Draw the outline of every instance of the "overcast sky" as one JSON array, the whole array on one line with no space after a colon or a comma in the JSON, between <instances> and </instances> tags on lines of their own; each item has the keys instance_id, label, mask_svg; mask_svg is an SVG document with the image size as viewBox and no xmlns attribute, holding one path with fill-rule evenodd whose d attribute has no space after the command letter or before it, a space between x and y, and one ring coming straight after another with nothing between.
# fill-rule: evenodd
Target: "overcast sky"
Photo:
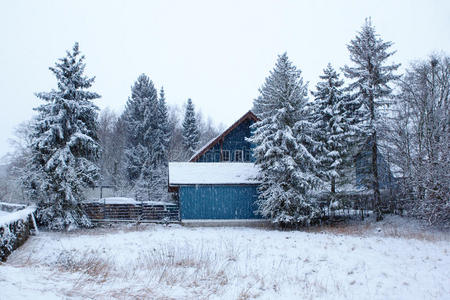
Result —
<instances>
[{"instance_id":1,"label":"overcast sky","mask_svg":"<svg viewBox=\"0 0 450 300\"><path fill-rule=\"evenodd\" d=\"M118 112L122 111L133 83L142 72L148 74L157 87L164 86L169 104L182 105L189 96L198 109L218 123L230 124L251 108L253 99L257 96L259 88L274 65L278 54L287 51L290 58L303 72L304 79L311 82L311 89L328 61L337 68L349 63L346 46L363 24L366 17L371 16L377 31L385 41L394 41L393 50L398 50L392 60L406 65L413 60L423 58L435 51L450 53L450 1L219 1L12 1L0 0L0 157L12 150L7 141L13 136L14 127L32 117L32 109L41 103L33 93L56 88L56 80L48 69L78 40L82 52L86 57L86 74L97 76L93 89L103 96L96 103L101 108L109 107Z\"/></svg>"}]
</instances>

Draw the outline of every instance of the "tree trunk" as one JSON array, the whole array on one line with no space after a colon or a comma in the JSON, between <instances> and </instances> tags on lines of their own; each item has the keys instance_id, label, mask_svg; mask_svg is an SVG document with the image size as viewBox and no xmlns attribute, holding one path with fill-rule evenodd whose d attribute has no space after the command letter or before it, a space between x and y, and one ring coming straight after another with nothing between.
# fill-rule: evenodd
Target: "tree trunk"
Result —
<instances>
[{"instance_id":1,"label":"tree trunk","mask_svg":"<svg viewBox=\"0 0 450 300\"><path fill-rule=\"evenodd\" d=\"M372 164L373 186L373 193L376 217L376 221L381 221L383 218L381 210L381 200L379 188L379 179L378 174L377 157L378 153L377 152L377 140L376 131L374 131L372 139L373 139L372 150Z\"/></svg>"}]
</instances>

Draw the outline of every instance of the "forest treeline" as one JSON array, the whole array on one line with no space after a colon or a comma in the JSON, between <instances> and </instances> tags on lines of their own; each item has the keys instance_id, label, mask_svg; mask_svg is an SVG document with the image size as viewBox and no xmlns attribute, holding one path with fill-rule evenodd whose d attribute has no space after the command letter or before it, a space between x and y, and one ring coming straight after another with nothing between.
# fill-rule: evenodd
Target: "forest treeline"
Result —
<instances>
[{"instance_id":1,"label":"forest treeline","mask_svg":"<svg viewBox=\"0 0 450 300\"><path fill-rule=\"evenodd\" d=\"M365 152L366 177L358 183L373 197L374 211L378 220L382 219L383 203L380 164L385 160L395 178L395 200L404 211L431 224L450 224L449 188L450 184L449 127L450 56L442 52L413 62L400 74L392 43L382 39L368 18L354 38L347 45L351 64L343 66L325 66L316 86L310 89L302 76L301 69L293 64L286 53L279 55L276 64L259 90L259 95L253 102L253 110L260 120L253 125L250 141L255 144L254 156L261 171L258 203L258 212L275 223L286 224L311 224L321 216L316 194L327 194L330 206L339 207L342 193L355 169L355 157ZM30 199L38 204L41 223L55 229L90 225L79 204L84 200L83 188L98 185L112 185L121 193L132 196L139 200L165 201L167 196L168 161L187 161L196 150L221 132L212 120L195 111L194 102L189 98L183 108L168 105L163 87L157 88L146 74L139 75L133 85L123 113L117 114L108 109L99 112L94 100L101 96L90 90L95 78L84 75L85 63L77 44L50 69L58 80L57 89L35 95L45 103L35 108L38 116L17 130L16 151L10 156L9 175L2 183L1 197Z\"/></svg>"}]
</instances>

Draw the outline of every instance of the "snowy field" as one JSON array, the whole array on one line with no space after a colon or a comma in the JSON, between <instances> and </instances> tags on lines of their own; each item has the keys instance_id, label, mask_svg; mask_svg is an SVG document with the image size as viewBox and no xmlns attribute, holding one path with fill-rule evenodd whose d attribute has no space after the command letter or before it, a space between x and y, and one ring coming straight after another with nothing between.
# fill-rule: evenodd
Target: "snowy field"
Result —
<instances>
[{"instance_id":1,"label":"snowy field","mask_svg":"<svg viewBox=\"0 0 450 300\"><path fill-rule=\"evenodd\" d=\"M388 217L382 224L369 223L328 228L315 228L308 231L280 231L269 229L247 228L192 228L173 225L166 227L162 225L127 225L68 233L55 233L43 232L30 238L28 242L9 257L8 262L0 265L0 299L224 299L450 299L450 240L448 232L434 231L424 231L414 223L401 218Z\"/></svg>"},{"instance_id":2,"label":"snowy field","mask_svg":"<svg viewBox=\"0 0 450 300\"><path fill-rule=\"evenodd\" d=\"M0 210L0 216L4 216L10 213L5 211Z\"/></svg>"}]
</instances>

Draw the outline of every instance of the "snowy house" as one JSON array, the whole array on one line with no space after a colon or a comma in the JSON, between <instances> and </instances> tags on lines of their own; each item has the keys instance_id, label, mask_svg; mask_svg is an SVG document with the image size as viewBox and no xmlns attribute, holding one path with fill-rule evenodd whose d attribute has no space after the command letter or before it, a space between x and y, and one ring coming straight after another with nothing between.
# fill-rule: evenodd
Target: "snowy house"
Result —
<instances>
[{"instance_id":1,"label":"snowy house","mask_svg":"<svg viewBox=\"0 0 450 300\"><path fill-rule=\"evenodd\" d=\"M253 162L251 143L246 140L251 134L250 126L259 119L250 111L249 111L221 134L208 143L192 156L189 162L175 162L169 163L169 189L177 194L180 206L180 215L182 220L203 219L256 219L261 217L255 214L258 184L256 177L258 171Z\"/></svg>"},{"instance_id":2,"label":"snowy house","mask_svg":"<svg viewBox=\"0 0 450 300\"><path fill-rule=\"evenodd\" d=\"M259 183L256 179L258 170L254 163L252 152L253 145L246 140L251 134L251 125L259 119L250 110L221 134L212 140L195 153L188 162L169 162L169 190L178 197L181 220L204 220L257 219L262 217L256 214L257 188ZM371 164L368 149L364 149L355 156L355 167L356 179L355 186L361 186L371 176L369 171ZM383 157L379 155L379 162L380 188L386 188L391 181L392 176Z\"/></svg>"}]
</instances>

